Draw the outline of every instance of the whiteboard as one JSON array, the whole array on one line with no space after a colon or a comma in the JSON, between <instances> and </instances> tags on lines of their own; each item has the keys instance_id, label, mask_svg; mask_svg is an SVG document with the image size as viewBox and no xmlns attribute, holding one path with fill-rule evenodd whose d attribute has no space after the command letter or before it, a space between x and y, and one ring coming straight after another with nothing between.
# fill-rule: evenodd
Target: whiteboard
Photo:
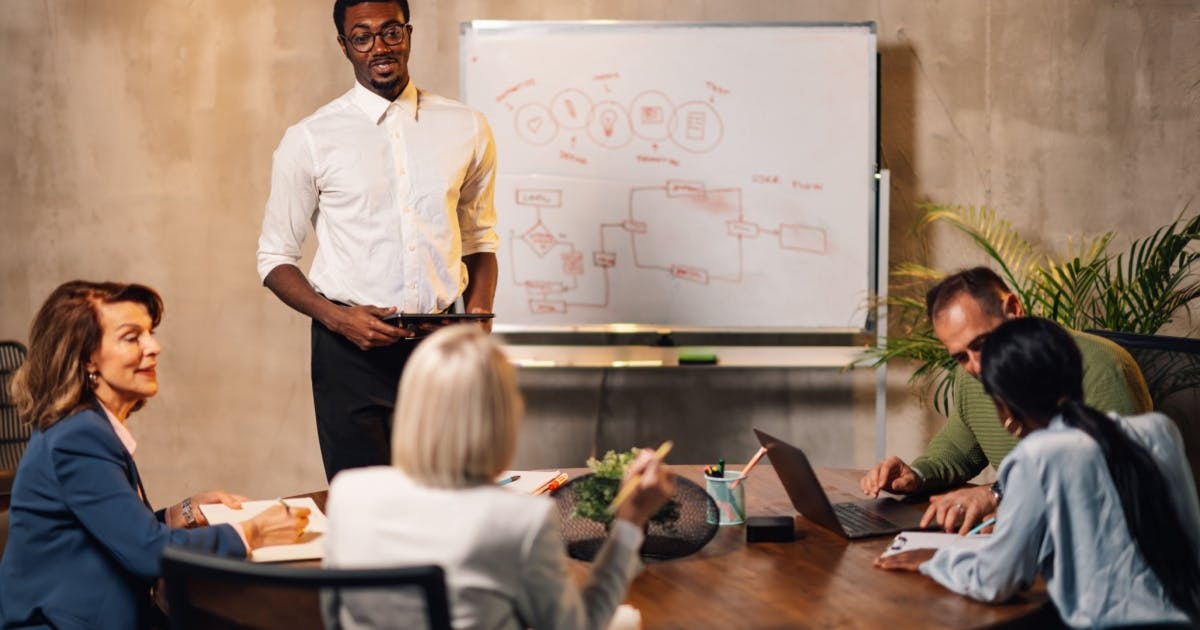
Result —
<instances>
[{"instance_id":1,"label":"whiteboard","mask_svg":"<svg viewBox=\"0 0 1200 630\"><path fill-rule=\"evenodd\" d=\"M488 117L499 153L496 192L500 272L495 305L497 330L577 330L595 326L722 331L865 329L875 268L876 172L876 38L873 24L744 24L475 21L461 25L462 98Z\"/></svg>"}]
</instances>

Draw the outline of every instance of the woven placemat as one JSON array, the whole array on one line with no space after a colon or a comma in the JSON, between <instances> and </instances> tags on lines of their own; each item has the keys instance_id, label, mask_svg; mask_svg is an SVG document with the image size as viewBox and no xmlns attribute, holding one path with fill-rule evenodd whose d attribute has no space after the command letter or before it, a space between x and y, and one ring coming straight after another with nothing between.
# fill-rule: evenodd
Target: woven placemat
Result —
<instances>
[{"instance_id":1,"label":"woven placemat","mask_svg":"<svg viewBox=\"0 0 1200 630\"><path fill-rule=\"evenodd\" d=\"M713 538L718 528L716 506L704 488L684 478L675 477L676 490L671 500L676 503L678 517L665 522L651 521L648 525L644 542L640 550L640 557L650 561L666 560L687 556L699 550ZM606 527L602 523L574 515L574 509L577 498L576 489L593 475L587 474L575 478L557 490L553 495L558 507L564 541L569 557L590 562L602 545L607 535Z\"/></svg>"}]
</instances>

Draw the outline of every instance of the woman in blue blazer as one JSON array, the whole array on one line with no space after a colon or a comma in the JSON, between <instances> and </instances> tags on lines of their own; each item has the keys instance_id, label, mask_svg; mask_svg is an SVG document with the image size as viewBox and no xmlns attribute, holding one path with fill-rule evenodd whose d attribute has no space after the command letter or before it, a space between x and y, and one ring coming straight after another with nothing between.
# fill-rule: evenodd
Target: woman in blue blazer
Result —
<instances>
[{"instance_id":1,"label":"woman in blue blazer","mask_svg":"<svg viewBox=\"0 0 1200 630\"><path fill-rule=\"evenodd\" d=\"M33 435L18 467L11 497L9 539L0 567L0 621L4 627L106 628L146 628L156 617L151 590L160 572L160 557L166 545L177 545L221 555L244 556L256 546L294 542L307 524L307 510L274 508L238 525L208 526L197 504L219 502L238 508L241 497L218 491L202 493L156 513L150 506L133 457L137 443L124 425L126 418L157 393L156 363L161 349L153 334L162 316L162 302L156 291L142 285L73 281L56 288L33 321L28 359L14 377L12 388L21 418L33 426Z\"/></svg>"}]
</instances>

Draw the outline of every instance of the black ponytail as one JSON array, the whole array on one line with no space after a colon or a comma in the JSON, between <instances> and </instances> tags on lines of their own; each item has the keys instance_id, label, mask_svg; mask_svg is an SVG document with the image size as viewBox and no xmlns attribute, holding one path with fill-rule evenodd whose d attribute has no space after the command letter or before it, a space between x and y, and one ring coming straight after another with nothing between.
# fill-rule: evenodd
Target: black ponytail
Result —
<instances>
[{"instance_id":1,"label":"black ponytail","mask_svg":"<svg viewBox=\"0 0 1200 630\"><path fill-rule=\"evenodd\" d=\"M1022 318L1007 321L989 334L983 349L981 380L989 394L1007 404L1018 419L1048 419L1061 413L1065 423L1088 434L1100 448L1117 491L1128 528L1137 548L1164 587L1168 599L1195 622L1200 623L1200 555L1167 491L1170 486L1160 467L1146 448L1132 439L1109 416L1082 403L1082 361L1078 348L1068 332L1053 322L1037 318Z\"/></svg>"},{"instance_id":2,"label":"black ponytail","mask_svg":"<svg viewBox=\"0 0 1200 630\"><path fill-rule=\"evenodd\" d=\"M1189 615L1193 621L1200 622L1200 566L1197 561L1199 554L1166 490L1172 487L1147 449L1127 436L1109 416L1078 401L1072 400L1063 405L1063 418L1066 423L1085 432L1099 445L1119 496L1128 528L1140 552L1163 585L1169 600Z\"/></svg>"}]
</instances>

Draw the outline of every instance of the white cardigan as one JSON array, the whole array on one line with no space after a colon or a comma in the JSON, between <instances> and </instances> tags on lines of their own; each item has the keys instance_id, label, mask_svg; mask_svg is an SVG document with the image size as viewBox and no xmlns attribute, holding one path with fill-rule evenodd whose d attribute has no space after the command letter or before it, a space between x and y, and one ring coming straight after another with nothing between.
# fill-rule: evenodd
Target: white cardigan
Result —
<instances>
[{"instance_id":1,"label":"white cardigan","mask_svg":"<svg viewBox=\"0 0 1200 630\"><path fill-rule=\"evenodd\" d=\"M516 629L521 628L605 628L641 566L637 554L644 534L629 522L617 521L607 542L596 556L588 582L580 589L570 574L554 501L550 498L525 495L491 485L462 489L425 488L391 466L346 470L333 479L327 504L329 531L326 536L325 567L364 568L437 563L445 570L454 628ZM325 614L327 628L412 627L413 598L402 593L375 592L345 593L334 603L327 598Z\"/></svg>"}]
</instances>

